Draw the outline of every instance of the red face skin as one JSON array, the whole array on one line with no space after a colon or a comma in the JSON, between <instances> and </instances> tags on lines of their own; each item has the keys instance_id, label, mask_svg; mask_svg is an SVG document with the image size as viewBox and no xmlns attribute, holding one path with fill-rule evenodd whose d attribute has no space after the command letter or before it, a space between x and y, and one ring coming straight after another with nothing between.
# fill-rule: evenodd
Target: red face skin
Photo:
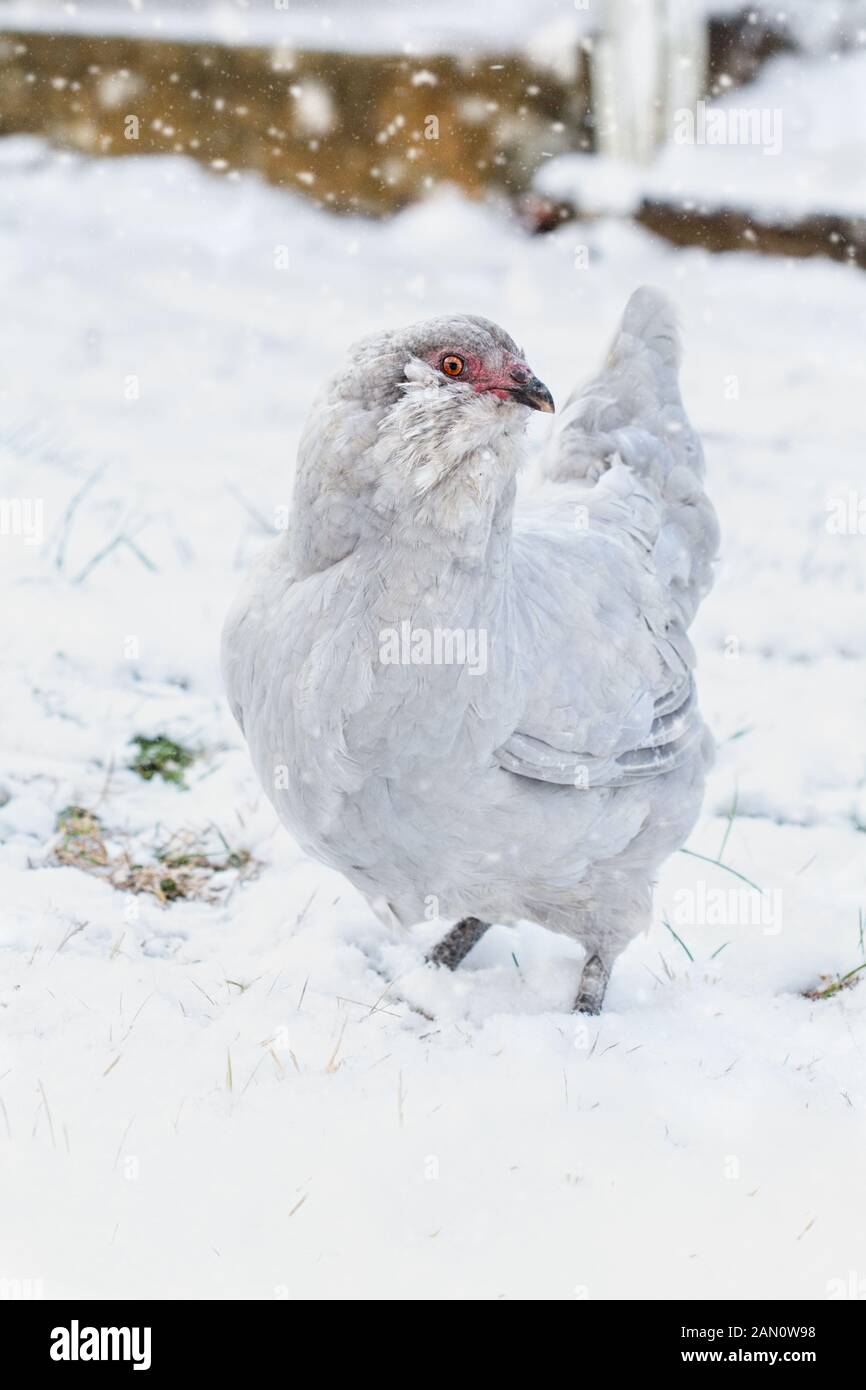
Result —
<instances>
[{"instance_id":1,"label":"red face skin","mask_svg":"<svg viewBox=\"0 0 866 1390\"><path fill-rule=\"evenodd\" d=\"M445 348L428 355L425 361L448 379L467 384L478 393L490 393L503 400L509 399L515 389L529 382L534 375L527 365L519 359L505 356L495 368L488 368L481 358ZM463 370L457 376L443 371L442 361L452 357L460 357L464 364Z\"/></svg>"}]
</instances>

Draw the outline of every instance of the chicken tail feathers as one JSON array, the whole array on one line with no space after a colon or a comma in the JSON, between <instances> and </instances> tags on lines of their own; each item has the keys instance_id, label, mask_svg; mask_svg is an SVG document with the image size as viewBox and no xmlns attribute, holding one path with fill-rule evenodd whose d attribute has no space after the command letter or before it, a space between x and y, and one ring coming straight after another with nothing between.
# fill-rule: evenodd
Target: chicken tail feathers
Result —
<instances>
[{"instance_id":1,"label":"chicken tail feathers","mask_svg":"<svg viewBox=\"0 0 866 1390\"><path fill-rule=\"evenodd\" d=\"M714 511L703 489L704 461L701 443L682 406L678 378L681 350L674 310L665 295L652 287L641 287L631 296L601 372L586 385L576 389L564 407L547 472L552 481L596 483L614 464L623 464L642 479L656 506L658 527L654 546L654 564L661 580L670 586L673 616L686 629L712 581L712 562L718 547L718 527Z\"/></svg>"}]
</instances>

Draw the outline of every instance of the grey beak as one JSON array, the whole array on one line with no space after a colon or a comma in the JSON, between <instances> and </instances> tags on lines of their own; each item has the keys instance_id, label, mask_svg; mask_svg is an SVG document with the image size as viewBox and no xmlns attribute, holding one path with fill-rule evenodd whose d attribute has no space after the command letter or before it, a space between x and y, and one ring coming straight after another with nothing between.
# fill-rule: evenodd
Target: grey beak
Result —
<instances>
[{"instance_id":1,"label":"grey beak","mask_svg":"<svg viewBox=\"0 0 866 1390\"><path fill-rule=\"evenodd\" d=\"M536 377L531 377L526 383L511 389L512 398L531 408L547 413L554 413L555 408L552 396L547 387Z\"/></svg>"}]
</instances>

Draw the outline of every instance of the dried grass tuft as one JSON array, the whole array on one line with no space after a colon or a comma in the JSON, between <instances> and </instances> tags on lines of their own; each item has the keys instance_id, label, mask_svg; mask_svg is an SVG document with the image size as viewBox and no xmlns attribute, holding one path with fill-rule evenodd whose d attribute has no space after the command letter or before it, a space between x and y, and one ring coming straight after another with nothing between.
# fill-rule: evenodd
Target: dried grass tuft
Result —
<instances>
[{"instance_id":1,"label":"dried grass tuft","mask_svg":"<svg viewBox=\"0 0 866 1390\"><path fill-rule=\"evenodd\" d=\"M824 974L820 975L821 984L809 990L804 991L804 997L813 1000L820 1000L830 998L843 991L854 987L860 982L860 972L866 969L866 961L841 976L836 976Z\"/></svg>"},{"instance_id":2,"label":"dried grass tuft","mask_svg":"<svg viewBox=\"0 0 866 1390\"><path fill-rule=\"evenodd\" d=\"M59 813L57 825L58 837L50 855L54 863L70 866L104 879L121 891L152 896L163 906L179 900L215 903L222 902L238 884L255 876L262 865L248 849L231 847L217 827L210 825L200 830L189 829L175 832L166 839L155 839L148 847L131 850L126 844L113 851L107 841L119 838L110 836L95 812L80 806L69 806Z\"/></svg>"}]
</instances>

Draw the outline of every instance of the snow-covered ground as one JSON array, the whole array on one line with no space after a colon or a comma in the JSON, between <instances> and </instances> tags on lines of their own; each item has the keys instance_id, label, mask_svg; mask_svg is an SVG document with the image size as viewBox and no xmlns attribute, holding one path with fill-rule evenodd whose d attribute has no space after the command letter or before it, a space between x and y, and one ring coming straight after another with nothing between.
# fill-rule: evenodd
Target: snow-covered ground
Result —
<instances>
[{"instance_id":1,"label":"snow-covered ground","mask_svg":"<svg viewBox=\"0 0 866 1390\"><path fill-rule=\"evenodd\" d=\"M0 143L0 456L5 507L0 552L5 581L0 699L0 1280L41 1280L44 1295L381 1298L822 1297L866 1279L866 1215L861 1197L866 1138L866 984L814 1001L803 993L865 962L857 912L866 906L866 529L863 458L865 276L847 266L679 251L613 221L530 239L498 213L445 193L387 223L334 218L252 179L219 178L180 158L85 162L17 137ZM304 858L273 819L221 695L216 663L220 621L241 573L290 498L294 449L312 392L357 334L451 309L490 314L519 339L559 400L597 362L629 291L642 281L669 289L681 308L686 344L684 393L704 437L725 541L716 587L696 624L703 706L721 745L703 817L688 847L663 870L652 931L619 960L601 1019L571 1017L580 951L530 925L492 931L457 976L439 976L418 964L436 923L393 941L341 878ZM174 829L213 835L261 860L261 872L209 903L134 896L52 857L56 815L71 803L97 812L113 851L144 859ZM130 772L131 737L163 732L201 751L183 789ZM548 421L531 420L536 451Z\"/></svg>"},{"instance_id":2,"label":"snow-covered ground","mask_svg":"<svg viewBox=\"0 0 866 1390\"><path fill-rule=\"evenodd\" d=\"M537 0L533 6L522 0L496 0L496 4L467 4L462 0L440 0L433 6L423 0L302 0L4 0L0 6L0 27L186 40L197 39L235 44L282 43L352 51L450 51L503 52L520 48L543 61L560 57L563 47L600 28L608 0ZM866 0L786 0L782 6L772 0L758 0L748 8L755 20L789 32L797 45L811 51L827 51L842 39L848 44L866 23ZM731 17L746 10L745 0L666 0L666 10L676 21L679 12L696 10L709 17ZM639 5L650 5L654 0L634 0Z\"/></svg>"},{"instance_id":3,"label":"snow-covered ground","mask_svg":"<svg viewBox=\"0 0 866 1390\"><path fill-rule=\"evenodd\" d=\"M203 40L235 45L273 44L355 52L466 52L506 52L524 48L543 59L560 57L564 45L575 45L597 20L589 8L569 0L545 0L531 9L521 0L497 0L497 5L467 5L461 0L441 0L433 7L425 0L291 0L76 0L7 0L0 8L0 27L129 36L186 41ZM863 4L865 0L848 0L849 4Z\"/></svg>"},{"instance_id":4,"label":"snow-covered ground","mask_svg":"<svg viewBox=\"0 0 866 1390\"><path fill-rule=\"evenodd\" d=\"M866 29L856 49L806 61L800 56L784 54L767 63L756 82L670 114L666 140L653 161L645 166L579 153L565 153L540 166L534 184L541 194L569 201L589 213L622 214L633 211L645 197L693 207L732 208L750 212L765 220L793 221L813 213L864 216L863 170L866 165L866 106L861 99L866 83Z\"/></svg>"}]
</instances>

